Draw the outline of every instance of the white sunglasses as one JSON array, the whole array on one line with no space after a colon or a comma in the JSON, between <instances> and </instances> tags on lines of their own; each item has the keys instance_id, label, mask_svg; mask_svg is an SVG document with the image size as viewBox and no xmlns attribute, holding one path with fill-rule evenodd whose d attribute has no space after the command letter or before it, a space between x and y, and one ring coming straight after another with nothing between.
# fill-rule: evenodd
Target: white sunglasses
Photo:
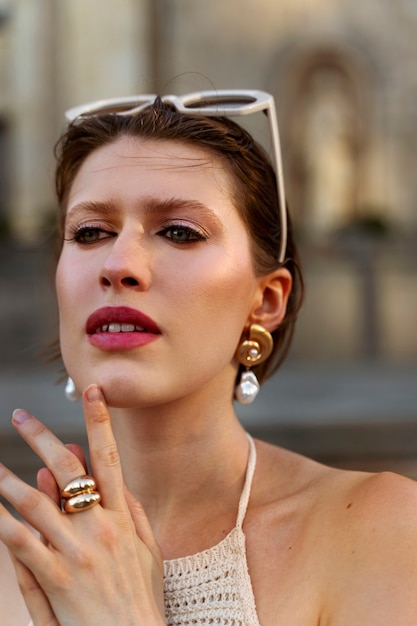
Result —
<instances>
[{"instance_id":1,"label":"white sunglasses","mask_svg":"<svg viewBox=\"0 0 417 626\"><path fill-rule=\"evenodd\" d=\"M287 223L285 194L282 159L276 110L273 96L268 93L257 90L220 90L216 91L202 91L180 96L170 95L161 97L162 102L170 104L179 112L210 117L216 117L221 116L230 117L246 115L259 112L263 112L267 115L272 142L272 147L277 183L280 216L281 238L278 258L280 263L284 262L287 242ZM120 98L99 100L94 102L69 109L65 114L68 121L73 122L84 115L105 114L113 114L125 116L135 115L153 103L158 95L154 94L147 94Z\"/></svg>"}]
</instances>

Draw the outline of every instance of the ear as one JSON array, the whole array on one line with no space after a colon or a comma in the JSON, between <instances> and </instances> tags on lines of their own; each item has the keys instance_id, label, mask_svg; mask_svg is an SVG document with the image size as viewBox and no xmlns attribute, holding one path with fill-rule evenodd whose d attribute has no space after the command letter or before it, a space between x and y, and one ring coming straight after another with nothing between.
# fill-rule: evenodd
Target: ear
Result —
<instances>
[{"instance_id":1,"label":"ear","mask_svg":"<svg viewBox=\"0 0 417 626\"><path fill-rule=\"evenodd\" d=\"M248 319L248 325L255 323L259 324L270 332L274 331L280 324L285 317L289 295L290 295L292 284L292 277L289 271L285 268L278 268L269 274L259 277L257 297Z\"/></svg>"}]
</instances>

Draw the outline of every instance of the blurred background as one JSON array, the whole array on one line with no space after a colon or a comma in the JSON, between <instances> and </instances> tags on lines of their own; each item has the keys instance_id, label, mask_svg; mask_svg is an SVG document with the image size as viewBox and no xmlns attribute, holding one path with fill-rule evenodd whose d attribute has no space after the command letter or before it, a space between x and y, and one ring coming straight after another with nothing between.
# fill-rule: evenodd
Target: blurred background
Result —
<instances>
[{"instance_id":1,"label":"blurred background","mask_svg":"<svg viewBox=\"0 0 417 626\"><path fill-rule=\"evenodd\" d=\"M290 358L252 407L238 408L243 421L254 434L337 466L370 470L390 469L417 478L417 0L362 0L361 4L343 0L108 0L0 0L0 454L3 461L33 483L37 460L14 433L10 423L11 410L19 405L41 417L66 441L83 441L83 425L80 406L65 401L58 366L44 364L43 349L57 334L57 318L54 298L51 230L55 212L53 189L53 146L64 125L64 111L71 106L101 98L140 93L180 93L217 88L249 88L269 91L276 97L283 150L288 197L300 243L307 285L307 298Z\"/></svg>"}]
</instances>

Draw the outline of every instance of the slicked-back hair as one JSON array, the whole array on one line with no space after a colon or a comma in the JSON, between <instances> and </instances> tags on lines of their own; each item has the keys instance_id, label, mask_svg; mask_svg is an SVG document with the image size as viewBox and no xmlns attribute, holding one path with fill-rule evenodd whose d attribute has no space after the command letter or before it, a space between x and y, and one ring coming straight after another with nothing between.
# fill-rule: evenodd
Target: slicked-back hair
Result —
<instances>
[{"instance_id":1,"label":"slicked-back hair","mask_svg":"<svg viewBox=\"0 0 417 626\"><path fill-rule=\"evenodd\" d=\"M223 164L231 179L233 193L232 200L242 219L250 236L254 268L257 275L265 275L284 265L292 275L292 287L284 320L273 333L274 348L268 360L253 369L260 383L277 370L287 355L293 336L296 319L303 300L304 288L299 256L294 239L290 217L287 212L288 238L284 263L279 262L280 226L279 211L288 209L278 206L276 177L268 155L246 130L229 118L223 117L205 117L177 112L172 105L163 103L158 97L153 104L134 115L97 114L83 116L70 124L56 146L55 152L57 160L55 180L57 198L59 203L57 249L58 256L62 246L67 200L74 179L85 160L93 151L124 136L140 139L147 139L175 141L207 150Z\"/></svg>"}]
</instances>

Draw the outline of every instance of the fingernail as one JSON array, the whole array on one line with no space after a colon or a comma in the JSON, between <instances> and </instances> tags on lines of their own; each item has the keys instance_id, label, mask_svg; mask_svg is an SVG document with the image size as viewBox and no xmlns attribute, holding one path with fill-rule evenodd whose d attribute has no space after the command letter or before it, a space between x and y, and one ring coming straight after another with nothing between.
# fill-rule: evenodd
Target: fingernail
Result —
<instances>
[{"instance_id":1,"label":"fingernail","mask_svg":"<svg viewBox=\"0 0 417 626\"><path fill-rule=\"evenodd\" d=\"M24 410L22 409L17 409L13 411L12 418L14 423L18 425L21 425L32 418L32 416Z\"/></svg>"},{"instance_id":2,"label":"fingernail","mask_svg":"<svg viewBox=\"0 0 417 626\"><path fill-rule=\"evenodd\" d=\"M98 401L102 401L104 400L103 395L100 389L97 384L92 384L86 389L85 394L85 395L87 399L90 403Z\"/></svg>"}]
</instances>

